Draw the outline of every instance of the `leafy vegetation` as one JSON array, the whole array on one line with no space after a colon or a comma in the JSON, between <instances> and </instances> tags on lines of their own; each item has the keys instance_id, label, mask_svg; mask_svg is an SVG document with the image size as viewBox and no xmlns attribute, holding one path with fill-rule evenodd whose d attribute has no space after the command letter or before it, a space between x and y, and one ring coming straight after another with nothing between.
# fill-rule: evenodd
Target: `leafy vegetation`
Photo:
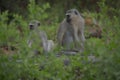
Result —
<instances>
[{"instance_id":1,"label":"leafy vegetation","mask_svg":"<svg viewBox=\"0 0 120 80\"><path fill-rule=\"evenodd\" d=\"M40 20L42 25L41 25L40 29L41 29L47 32L48 38L54 40L55 43L56 41L56 31L58 27L59 23L59 16L50 16L54 14L52 12L50 15L49 8L51 8L50 4L48 3L43 4L42 6L35 4L34 0L30 0L30 2L28 6L28 16L24 17L21 15L13 13L13 15L12 13L13 19L9 21L9 12L7 11L1 13L0 16L0 80L120 80L120 56L119 51L120 53L120 42L119 44L120 36L120 16L113 15L111 18L108 14L109 10L109 6L106 5L104 0L98 3L101 10L102 11L98 13L94 12L89 12L89 15L99 20L99 24L101 25L103 31L102 34L103 35L102 39L93 38L87 39L86 40L85 47L85 51L76 55L72 56L62 55L57 55L58 51L60 50L59 47L56 47L55 50L46 55L43 53L37 56L33 54L32 50L28 47L27 42L29 33L28 26L28 22L31 20L35 19ZM111 9L116 12L120 13L120 10L116 9ZM83 16L85 11L86 10L83 10Z\"/></svg>"}]
</instances>

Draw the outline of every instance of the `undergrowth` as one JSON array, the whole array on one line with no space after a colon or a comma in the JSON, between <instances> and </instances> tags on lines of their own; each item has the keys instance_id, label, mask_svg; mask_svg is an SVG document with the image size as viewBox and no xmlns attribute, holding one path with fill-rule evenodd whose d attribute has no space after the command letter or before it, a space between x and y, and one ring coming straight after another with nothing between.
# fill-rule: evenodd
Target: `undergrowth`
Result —
<instances>
[{"instance_id":1,"label":"undergrowth","mask_svg":"<svg viewBox=\"0 0 120 80\"><path fill-rule=\"evenodd\" d=\"M96 17L99 17L99 22L103 30L102 36L103 35L102 39L91 38L86 40L85 45L85 51L76 55L72 56L64 55L57 55L58 51L59 51L59 47L55 47L55 50L46 55L43 53L37 56L33 54L32 50L28 48L27 42L29 33L28 24L29 21L33 19L41 20L41 23L47 19L45 18L49 18L49 13L46 13L46 10L50 7L48 3L43 5L42 7L34 3L34 0L30 0L30 3L28 7L29 13L27 14L29 14L28 18L24 19L21 15L15 14L13 14L14 19L9 22L11 23L8 23L8 12L6 11L0 14L0 80L120 80L120 63L119 65L120 59L120 53L119 55L120 49L120 42L119 44L120 37L119 39L120 33L120 25L119 21L120 21L119 17L118 17L114 15L112 19L111 20L107 14L107 7L104 3L104 0L100 3L99 4L101 8L102 9L100 13L92 13L90 14ZM50 25L44 24L42 24L40 29L41 29L47 32L48 38L54 40L55 43L56 41L56 32L59 25L56 18L55 22L54 20ZM93 55L97 60L97 61L92 58L88 58ZM11 51L11 47L13 48Z\"/></svg>"}]
</instances>

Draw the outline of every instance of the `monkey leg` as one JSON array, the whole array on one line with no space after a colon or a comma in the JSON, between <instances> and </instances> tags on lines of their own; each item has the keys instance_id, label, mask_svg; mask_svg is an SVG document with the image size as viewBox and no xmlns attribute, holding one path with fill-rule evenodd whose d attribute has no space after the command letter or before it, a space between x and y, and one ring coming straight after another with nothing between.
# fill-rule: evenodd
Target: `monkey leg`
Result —
<instances>
[{"instance_id":1,"label":"monkey leg","mask_svg":"<svg viewBox=\"0 0 120 80\"><path fill-rule=\"evenodd\" d=\"M80 37L80 43L81 41L80 46L80 52L83 52L84 50L84 45L85 39L84 32L81 32Z\"/></svg>"}]
</instances>

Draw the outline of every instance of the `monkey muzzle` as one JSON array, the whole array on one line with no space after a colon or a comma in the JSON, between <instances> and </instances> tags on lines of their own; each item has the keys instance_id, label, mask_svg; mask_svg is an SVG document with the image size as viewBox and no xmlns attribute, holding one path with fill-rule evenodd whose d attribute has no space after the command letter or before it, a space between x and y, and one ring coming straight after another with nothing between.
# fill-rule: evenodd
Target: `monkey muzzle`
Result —
<instances>
[{"instance_id":1,"label":"monkey muzzle","mask_svg":"<svg viewBox=\"0 0 120 80\"><path fill-rule=\"evenodd\" d=\"M32 30L34 30L34 25L30 24L32 25L29 25L29 29Z\"/></svg>"},{"instance_id":2,"label":"monkey muzzle","mask_svg":"<svg viewBox=\"0 0 120 80\"><path fill-rule=\"evenodd\" d=\"M71 19L69 14L66 14L66 20L69 24L71 21Z\"/></svg>"}]
</instances>

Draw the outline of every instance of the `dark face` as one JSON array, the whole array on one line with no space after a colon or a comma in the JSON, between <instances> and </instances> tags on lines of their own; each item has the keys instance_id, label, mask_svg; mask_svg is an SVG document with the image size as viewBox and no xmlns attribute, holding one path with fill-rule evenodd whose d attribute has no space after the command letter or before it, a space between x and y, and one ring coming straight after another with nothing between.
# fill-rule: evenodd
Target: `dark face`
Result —
<instances>
[{"instance_id":1,"label":"dark face","mask_svg":"<svg viewBox=\"0 0 120 80\"><path fill-rule=\"evenodd\" d=\"M71 19L69 14L66 15L66 20L68 23L71 22Z\"/></svg>"},{"instance_id":2,"label":"dark face","mask_svg":"<svg viewBox=\"0 0 120 80\"><path fill-rule=\"evenodd\" d=\"M30 24L29 27L30 30L34 30L34 25L32 24Z\"/></svg>"},{"instance_id":3,"label":"dark face","mask_svg":"<svg viewBox=\"0 0 120 80\"><path fill-rule=\"evenodd\" d=\"M69 9L66 13L66 20L68 23L71 22L71 11Z\"/></svg>"},{"instance_id":4,"label":"dark face","mask_svg":"<svg viewBox=\"0 0 120 80\"><path fill-rule=\"evenodd\" d=\"M29 28L30 30L34 30L36 28L40 26L40 22L36 21L34 22L33 22L29 24Z\"/></svg>"},{"instance_id":5,"label":"dark face","mask_svg":"<svg viewBox=\"0 0 120 80\"><path fill-rule=\"evenodd\" d=\"M72 18L76 17L77 15L78 17L78 11L75 9L70 9L72 10L68 10L66 13L66 20L68 23L71 22Z\"/></svg>"}]
</instances>

